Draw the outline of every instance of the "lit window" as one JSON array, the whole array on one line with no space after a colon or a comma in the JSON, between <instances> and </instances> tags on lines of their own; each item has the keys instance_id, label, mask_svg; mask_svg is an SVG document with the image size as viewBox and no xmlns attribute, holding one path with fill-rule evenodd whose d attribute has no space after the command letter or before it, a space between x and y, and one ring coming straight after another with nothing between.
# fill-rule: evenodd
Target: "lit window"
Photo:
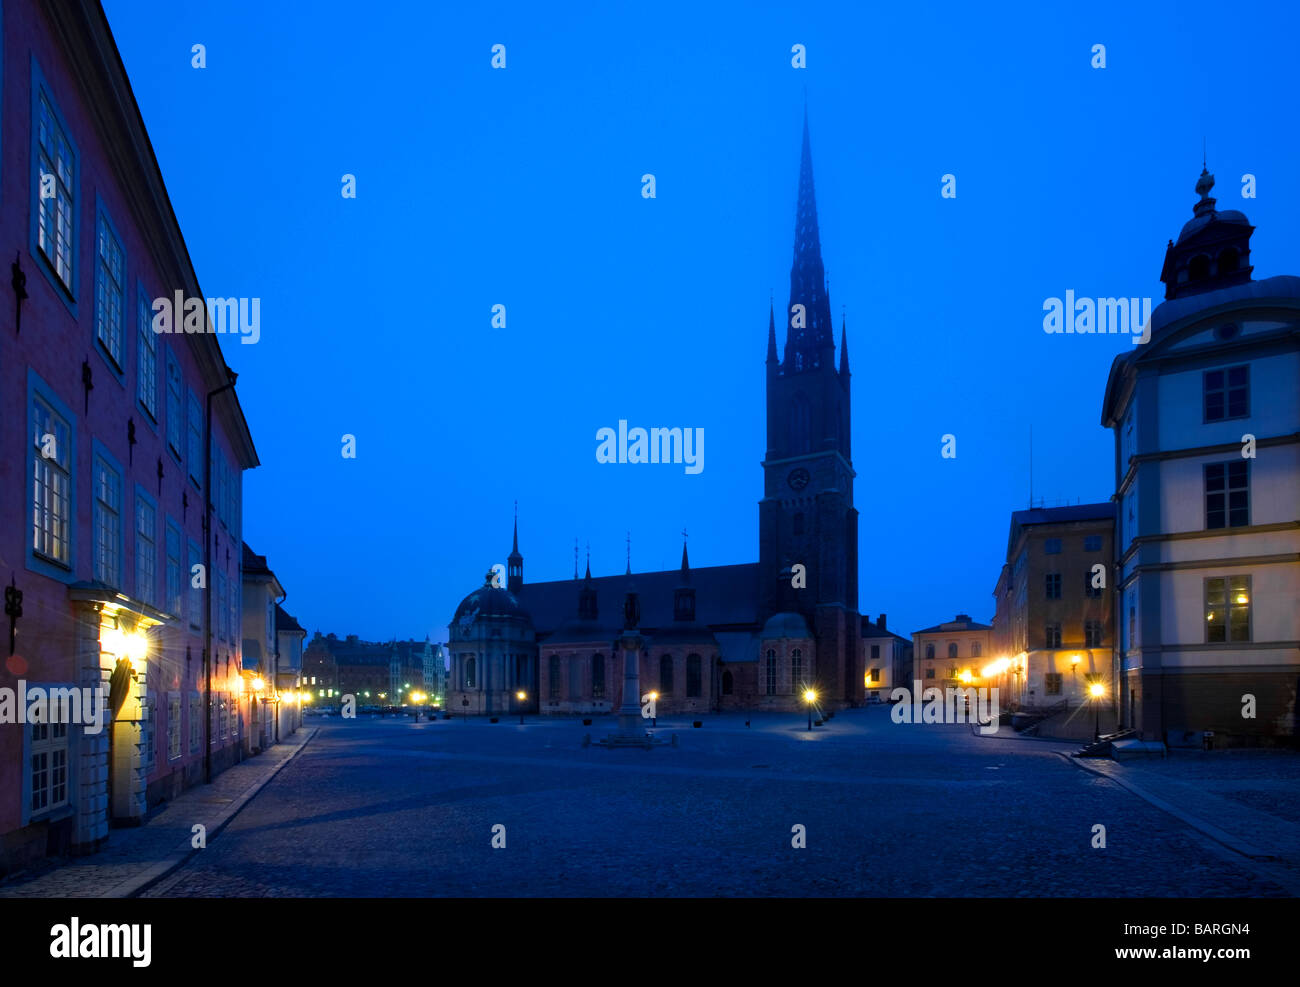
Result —
<instances>
[{"instance_id":1,"label":"lit window","mask_svg":"<svg viewBox=\"0 0 1300 987\"><path fill-rule=\"evenodd\" d=\"M1246 642L1251 640L1251 576L1232 576L1205 579L1206 639L1208 643Z\"/></svg>"}]
</instances>

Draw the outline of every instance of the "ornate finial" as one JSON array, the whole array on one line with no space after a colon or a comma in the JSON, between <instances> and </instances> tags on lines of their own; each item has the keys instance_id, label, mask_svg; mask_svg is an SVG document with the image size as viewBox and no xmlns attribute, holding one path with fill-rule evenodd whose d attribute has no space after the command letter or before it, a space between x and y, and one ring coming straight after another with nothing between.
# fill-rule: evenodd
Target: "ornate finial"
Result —
<instances>
[{"instance_id":1,"label":"ornate finial","mask_svg":"<svg viewBox=\"0 0 1300 987\"><path fill-rule=\"evenodd\" d=\"M579 542L577 536L575 536L574 551L574 579L577 580L578 578Z\"/></svg>"}]
</instances>

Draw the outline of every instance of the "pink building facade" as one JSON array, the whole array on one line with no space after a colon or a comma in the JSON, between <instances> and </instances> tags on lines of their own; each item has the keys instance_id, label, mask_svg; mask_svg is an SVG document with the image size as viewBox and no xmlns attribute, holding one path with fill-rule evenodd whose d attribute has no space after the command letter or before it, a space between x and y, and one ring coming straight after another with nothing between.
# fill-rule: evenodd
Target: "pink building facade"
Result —
<instances>
[{"instance_id":1,"label":"pink building facade","mask_svg":"<svg viewBox=\"0 0 1300 987\"><path fill-rule=\"evenodd\" d=\"M0 307L0 568L7 592L0 680L0 874L30 865L49 853L92 852L114 825L138 824L153 806L239 760L249 701L240 676L241 475L259 461L215 333L154 333L153 299L203 296L105 16L94 0L0 0L0 254L12 266ZM78 722L26 722L41 704L39 689L76 689L57 703L51 693L38 718ZM92 711L100 694L107 703L97 730Z\"/></svg>"}]
</instances>

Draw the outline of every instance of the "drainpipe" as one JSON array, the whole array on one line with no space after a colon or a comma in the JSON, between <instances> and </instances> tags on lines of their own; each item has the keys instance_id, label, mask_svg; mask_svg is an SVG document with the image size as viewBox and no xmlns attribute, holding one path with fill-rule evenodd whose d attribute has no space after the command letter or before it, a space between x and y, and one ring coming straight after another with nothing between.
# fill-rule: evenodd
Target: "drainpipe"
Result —
<instances>
[{"instance_id":1,"label":"drainpipe","mask_svg":"<svg viewBox=\"0 0 1300 987\"><path fill-rule=\"evenodd\" d=\"M212 704L211 695L212 649L212 545L211 514L213 506L211 500L212 405L214 397L225 391L233 389L238 375L226 365L225 370L228 377L228 383L207 393L205 415L205 444L203 497L205 506L203 515L204 545L205 604L204 611L204 691L206 704L204 769L205 783L211 784L212 779L211 739L212 735Z\"/></svg>"},{"instance_id":2,"label":"drainpipe","mask_svg":"<svg viewBox=\"0 0 1300 987\"><path fill-rule=\"evenodd\" d=\"M274 675L275 679L275 687L278 694L278 682L280 654L278 647L278 628L274 609L272 615L274 643L275 667ZM275 715L275 744L280 743L280 707L277 703ZM280 599L275 601L275 606L279 607L287 597L287 592L282 589Z\"/></svg>"}]
</instances>

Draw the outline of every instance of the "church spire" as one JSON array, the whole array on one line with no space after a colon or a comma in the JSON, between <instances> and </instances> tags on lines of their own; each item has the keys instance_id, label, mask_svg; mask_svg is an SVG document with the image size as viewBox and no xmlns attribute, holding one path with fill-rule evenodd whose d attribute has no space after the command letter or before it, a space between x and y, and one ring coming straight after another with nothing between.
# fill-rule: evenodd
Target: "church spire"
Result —
<instances>
[{"instance_id":1,"label":"church spire","mask_svg":"<svg viewBox=\"0 0 1300 987\"><path fill-rule=\"evenodd\" d=\"M829 348L832 360L834 346L829 300L821 254L807 111L805 106L795 229L794 256L791 273L790 301L787 313L786 374L818 366L825 352Z\"/></svg>"},{"instance_id":2,"label":"church spire","mask_svg":"<svg viewBox=\"0 0 1300 987\"><path fill-rule=\"evenodd\" d=\"M841 338L840 347L840 362L839 373L843 376L849 375L849 360L845 320L842 314Z\"/></svg>"},{"instance_id":3,"label":"church spire","mask_svg":"<svg viewBox=\"0 0 1300 987\"><path fill-rule=\"evenodd\" d=\"M778 363L778 357L775 328L773 303L770 298L769 309L769 329L767 347L767 354L766 361L769 365Z\"/></svg>"},{"instance_id":4,"label":"church spire","mask_svg":"<svg viewBox=\"0 0 1300 987\"><path fill-rule=\"evenodd\" d=\"M515 503L512 550L507 561L507 589L513 593L522 588L523 582L522 572L523 566L523 559L518 546L518 519L517 500Z\"/></svg>"},{"instance_id":5,"label":"church spire","mask_svg":"<svg viewBox=\"0 0 1300 987\"><path fill-rule=\"evenodd\" d=\"M687 533L683 531L683 546L680 581L674 592L674 620L681 622L693 622L695 618L695 590L690 584L690 572L686 541Z\"/></svg>"}]
</instances>

